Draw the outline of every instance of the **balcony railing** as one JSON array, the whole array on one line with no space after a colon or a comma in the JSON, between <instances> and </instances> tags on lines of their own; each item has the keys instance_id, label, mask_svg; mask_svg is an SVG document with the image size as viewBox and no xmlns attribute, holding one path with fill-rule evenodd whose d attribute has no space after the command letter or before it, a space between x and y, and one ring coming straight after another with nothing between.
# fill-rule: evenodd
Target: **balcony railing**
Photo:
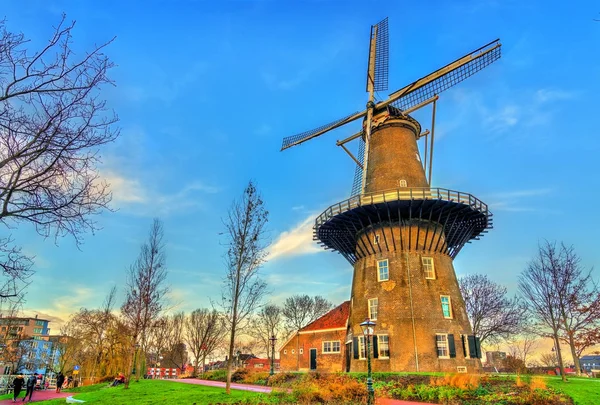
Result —
<instances>
[{"instance_id":1,"label":"balcony railing","mask_svg":"<svg viewBox=\"0 0 600 405\"><path fill-rule=\"evenodd\" d=\"M488 213L488 206L479 199L468 193L442 188L400 188L357 195L329 207L316 219L316 227L318 227L333 217L343 212L346 212L361 206L367 206L381 203L398 201L403 200L441 200L460 203L471 206L475 210L484 213Z\"/></svg>"}]
</instances>

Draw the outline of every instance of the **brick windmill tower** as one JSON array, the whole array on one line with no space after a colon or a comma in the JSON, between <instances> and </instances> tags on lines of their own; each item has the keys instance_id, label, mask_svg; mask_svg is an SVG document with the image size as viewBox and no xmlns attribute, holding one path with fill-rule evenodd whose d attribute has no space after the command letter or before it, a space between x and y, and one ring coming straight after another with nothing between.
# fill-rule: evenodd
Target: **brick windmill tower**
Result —
<instances>
[{"instance_id":1,"label":"brick windmill tower","mask_svg":"<svg viewBox=\"0 0 600 405\"><path fill-rule=\"evenodd\" d=\"M365 344L360 324L368 318L376 322L373 340L373 370L378 371L424 371L473 372L481 369L479 340L472 332L453 266L453 260L467 241L475 240L492 227L491 215L486 204L469 193L431 187L431 179L436 105L438 94L467 78L500 58L501 44L496 40L394 92L384 101L376 101L374 92L388 89L388 28L386 19L371 27L367 85L369 96L366 109L316 129L285 138L282 150L302 143L362 117L362 130L338 143L357 164L351 198L331 206L318 216L314 228L314 238L327 249L337 250L354 266L351 294L351 304L346 341L341 344L345 351L344 369L348 371L366 371ZM429 105L433 106L431 129L424 131L410 113ZM358 139L358 153L355 157L344 145ZM418 148L418 141L423 141L423 153Z\"/></svg>"}]
</instances>

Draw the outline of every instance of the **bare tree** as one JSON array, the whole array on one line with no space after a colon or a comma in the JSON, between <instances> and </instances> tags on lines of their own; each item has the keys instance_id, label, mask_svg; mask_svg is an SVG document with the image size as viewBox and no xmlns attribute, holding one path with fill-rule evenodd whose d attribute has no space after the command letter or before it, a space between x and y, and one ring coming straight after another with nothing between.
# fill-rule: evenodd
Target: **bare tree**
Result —
<instances>
[{"instance_id":1,"label":"bare tree","mask_svg":"<svg viewBox=\"0 0 600 405\"><path fill-rule=\"evenodd\" d=\"M293 295L295 296L288 297L283 304L282 313L287 326L287 333L298 330L314 321L332 309L333 305L331 302L320 296L311 297L308 295Z\"/></svg>"},{"instance_id":2,"label":"bare tree","mask_svg":"<svg viewBox=\"0 0 600 405\"><path fill-rule=\"evenodd\" d=\"M122 316L130 330L133 343L131 350L132 362L136 357L139 346L146 350L149 329L159 317L162 312L168 288L165 284L167 274L165 252L163 237L163 227L160 220L154 219L148 239L141 247L139 255L135 263L131 266L127 275L126 292L126 299L121 308ZM124 384L126 389L129 384L129 377Z\"/></svg>"},{"instance_id":3,"label":"bare tree","mask_svg":"<svg viewBox=\"0 0 600 405\"><path fill-rule=\"evenodd\" d=\"M170 331L169 326L168 316L160 316L152 325L148 333L147 344L145 350L147 361L155 368L160 361L162 356L166 353L169 340Z\"/></svg>"},{"instance_id":4,"label":"bare tree","mask_svg":"<svg viewBox=\"0 0 600 405\"><path fill-rule=\"evenodd\" d=\"M575 345L577 358L580 358L585 350L598 344L600 344L600 329L598 325L596 325L580 331L574 335L574 343Z\"/></svg>"},{"instance_id":5,"label":"bare tree","mask_svg":"<svg viewBox=\"0 0 600 405\"><path fill-rule=\"evenodd\" d=\"M543 366L548 367L555 367L558 365L557 361L557 357L555 353L553 352L551 353L543 353L540 357L540 361Z\"/></svg>"},{"instance_id":6,"label":"bare tree","mask_svg":"<svg viewBox=\"0 0 600 405\"><path fill-rule=\"evenodd\" d=\"M559 312L562 334L561 339L569 345L577 375L581 374L578 352L578 346L582 343L580 339L592 330L597 327L600 320L600 289L592 278L591 269L586 271L582 268L580 259L573 247L562 244L558 247L553 243L546 242L544 249L553 270L551 274L558 297Z\"/></svg>"},{"instance_id":7,"label":"bare tree","mask_svg":"<svg viewBox=\"0 0 600 405\"><path fill-rule=\"evenodd\" d=\"M82 241L83 233L98 229L92 215L105 211L111 198L107 183L100 181L98 172L99 148L117 138L119 130L115 128L116 116L107 110L105 101L100 98L99 91L104 85L113 84L107 75L113 64L103 51L112 40L93 48L78 58L72 50L72 33L75 23L66 23L64 14L47 43L38 50L30 50L31 42L21 33L9 32L4 20L0 21L0 222L8 228L23 222L33 224L41 236L58 238L70 234L79 245ZM11 236L0 236L0 257L3 277L14 282L0 291L0 295L16 295L31 272L30 259L12 244Z\"/></svg>"},{"instance_id":8,"label":"bare tree","mask_svg":"<svg viewBox=\"0 0 600 405\"><path fill-rule=\"evenodd\" d=\"M501 339L506 339L519 333L522 322L524 309L516 297L512 299L507 298L507 289L489 279L487 275L472 274L459 279L460 288L465 304L467 313L473 329L473 333L480 338L480 342L488 341L495 342Z\"/></svg>"},{"instance_id":9,"label":"bare tree","mask_svg":"<svg viewBox=\"0 0 600 405\"><path fill-rule=\"evenodd\" d=\"M535 318L538 333L542 336L547 336L552 338L557 351L557 357L562 379L566 381L564 366L559 340L562 325L561 318L560 302L555 282L556 277L553 274L557 272L553 249L548 250L549 244L547 243L538 247L537 256L529 263L527 267L519 276L519 290L524 300L530 315Z\"/></svg>"},{"instance_id":10,"label":"bare tree","mask_svg":"<svg viewBox=\"0 0 600 405\"><path fill-rule=\"evenodd\" d=\"M218 348L223 339L225 330L223 320L216 310L200 309L196 309L186 318L185 341L189 350L195 359L194 376L198 374L199 365L202 364L202 372L203 374L206 358Z\"/></svg>"},{"instance_id":11,"label":"bare tree","mask_svg":"<svg viewBox=\"0 0 600 405\"><path fill-rule=\"evenodd\" d=\"M183 312L179 312L167 317L167 323L168 333L164 363L166 364L184 371L187 364L188 357L187 354L187 348L184 342L185 316Z\"/></svg>"},{"instance_id":12,"label":"bare tree","mask_svg":"<svg viewBox=\"0 0 600 405\"><path fill-rule=\"evenodd\" d=\"M281 341L283 329L283 321L281 308L273 304L268 304L260 310L254 318L253 327L248 333L251 336L260 344L261 348L266 354L268 359L271 359L272 353L272 344L270 339L273 337Z\"/></svg>"},{"instance_id":13,"label":"bare tree","mask_svg":"<svg viewBox=\"0 0 600 405\"><path fill-rule=\"evenodd\" d=\"M537 337L531 332L526 331L514 339L508 348L509 354L513 357L522 361L526 365L530 364L528 363L529 357L538 345Z\"/></svg>"},{"instance_id":14,"label":"bare tree","mask_svg":"<svg viewBox=\"0 0 600 405\"><path fill-rule=\"evenodd\" d=\"M265 233L268 220L268 211L264 208L264 201L251 180L243 193L241 199L234 201L224 222L226 228L227 250L225 257L226 267L226 274L222 293L221 306L230 331L228 363L228 374L225 393L230 394L230 389L232 370L232 360L237 331L242 330L251 315L259 305L267 290L266 283L258 277L258 271L266 258L268 243Z\"/></svg>"}]
</instances>

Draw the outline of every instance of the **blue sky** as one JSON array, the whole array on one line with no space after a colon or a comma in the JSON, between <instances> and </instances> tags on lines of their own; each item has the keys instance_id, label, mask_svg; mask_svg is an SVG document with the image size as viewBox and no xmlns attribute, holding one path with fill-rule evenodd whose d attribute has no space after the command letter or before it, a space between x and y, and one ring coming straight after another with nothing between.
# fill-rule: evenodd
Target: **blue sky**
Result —
<instances>
[{"instance_id":1,"label":"blue sky","mask_svg":"<svg viewBox=\"0 0 600 405\"><path fill-rule=\"evenodd\" d=\"M25 223L12 233L25 251L36 256L36 272L25 309L59 321L80 308L98 306L112 284L123 285L127 268L134 260L155 216L164 220L172 304L185 311L209 305L209 298L217 298L224 273L221 219L250 178L257 181L270 211L271 259L262 270L276 303L295 293L321 294L337 303L349 298L352 267L338 254L321 250L311 240L312 219L331 204L349 197L354 164L334 142L355 132L357 123L280 153L281 138L316 127L362 108L368 99L364 90L370 25L390 16L390 92L499 37L504 47L501 60L442 95L438 107L433 185L472 193L492 206L495 228L481 240L466 246L455 261L457 274L484 273L514 291L517 276L535 252L541 237L573 244L588 268L598 263L597 232L600 221L595 205L600 198L598 108L597 95L600 91L600 27L598 2L476 1L445 2L368 2L328 1L294 2L263 1L31 2L27 9L18 1L3 2L2 13L11 29L23 31L36 44L43 43L63 12L77 21L74 47L78 52L117 36L107 52L117 65L111 75L118 85L102 93L120 117L121 138L102 151L101 174L112 184L114 213L106 213L97 218L103 229L87 238L79 251L69 238L55 242L40 237ZM425 129L430 127L430 110L415 114Z\"/></svg>"}]
</instances>

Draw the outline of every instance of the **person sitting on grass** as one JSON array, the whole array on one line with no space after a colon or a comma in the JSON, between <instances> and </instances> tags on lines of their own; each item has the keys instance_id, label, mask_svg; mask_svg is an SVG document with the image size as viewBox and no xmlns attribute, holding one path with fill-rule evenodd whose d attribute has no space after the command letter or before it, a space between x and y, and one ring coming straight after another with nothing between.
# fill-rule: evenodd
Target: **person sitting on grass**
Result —
<instances>
[{"instance_id":1,"label":"person sitting on grass","mask_svg":"<svg viewBox=\"0 0 600 405\"><path fill-rule=\"evenodd\" d=\"M124 384L125 382L125 377L123 373L119 373L118 375L110 386L117 386L120 384Z\"/></svg>"}]
</instances>

